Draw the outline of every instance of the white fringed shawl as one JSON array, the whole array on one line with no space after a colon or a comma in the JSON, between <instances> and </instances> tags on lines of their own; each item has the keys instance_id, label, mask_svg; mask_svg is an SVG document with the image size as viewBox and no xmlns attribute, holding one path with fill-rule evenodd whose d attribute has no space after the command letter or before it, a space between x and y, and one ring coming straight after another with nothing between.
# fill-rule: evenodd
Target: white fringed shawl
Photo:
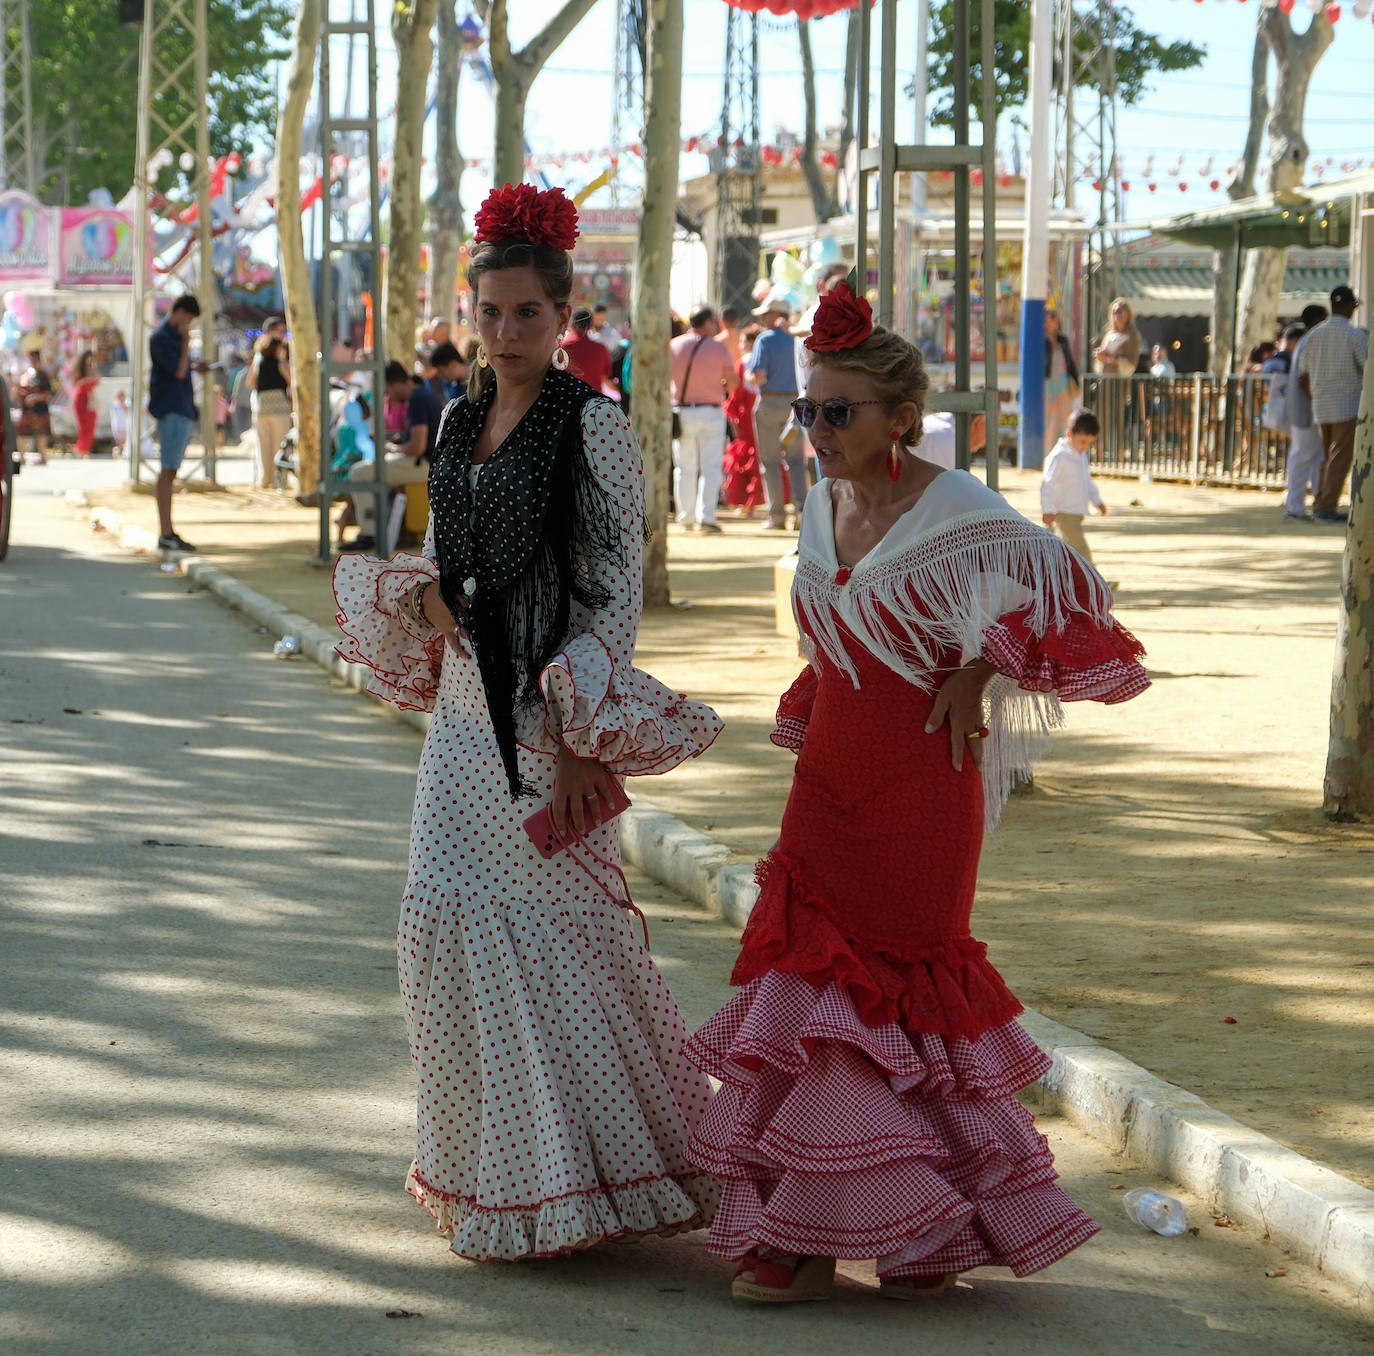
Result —
<instances>
[{"instance_id":1,"label":"white fringed shawl","mask_svg":"<svg viewBox=\"0 0 1374 1356\"><path fill-rule=\"evenodd\" d=\"M1110 627L1111 590L1095 571L1056 537L1013 510L1001 496L965 471L945 470L875 548L853 567L844 583L838 583L830 481L821 480L807 498L793 598L794 612L820 651L859 688L861 678L842 640L845 630L889 668L922 690L936 691L949 669L940 667L940 655L956 649L965 664L982 654L986 632L1006 614L1025 610L1027 623L1036 637L1063 630L1075 614ZM987 828L994 827L1017 775L1027 776L1048 747L1050 732L1063 724L1063 710L1056 695L1024 692L1013 678L998 674L986 689L988 735L982 764Z\"/></svg>"}]
</instances>

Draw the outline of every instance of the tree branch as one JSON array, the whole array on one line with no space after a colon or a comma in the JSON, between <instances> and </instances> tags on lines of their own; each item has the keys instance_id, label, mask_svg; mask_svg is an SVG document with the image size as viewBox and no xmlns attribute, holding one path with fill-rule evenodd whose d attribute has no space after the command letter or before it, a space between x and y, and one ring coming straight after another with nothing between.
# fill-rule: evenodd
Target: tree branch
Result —
<instances>
[{"instance_id":1,"label":"tree branch","mask_svg":"<svg viewBox=\"0 0 1374 1356\"><path fill-rule=\"evenodd\" d=\"M812 201L813 213L818 223L831 219L839 213L838 205L826 182L817 159L818 134L817 129L815 67L808 19L798 18L797 25L803 76L804 116L804 137L801 166Z\"/></svg>"},{"instance_id":2,"label":"tree branch","mask_svg":"<svg viewBox=\"0 0 1374 1356\"><path fill-rule=\"evenodd\" d=\"M509 68L512 58L509 40L507 0L490 0L489 8L486 20L488 32L488 44L491 64L499 82L501 77L500 72Z\"/></svg>"},{"instance_id":3,"label":"tree branch","mask_svg":"<svg viewBox=\"0 0 1374 1356\"><path fill-rule=\"evenodd\" d=\"M1255 178L1269 105L1267 83L1270 50L1261 22L1257 27L1252 57L1252 86L1248 129L1241 163L1226 190L1228 197L1234 201L1255 195Z\"/></svg>"},{"instance_id":4,"label":"tree branch","mask_svg":"<svg viewBox=\"0 0 1374 1356\"><path fill-rule=\"evenodd\" d=\"M526 81L532 81L555 50L572 32L594 5L595 0L566 0L564 6L545 26L514 58L515 63Z\"/></svg>"}]
</instances>

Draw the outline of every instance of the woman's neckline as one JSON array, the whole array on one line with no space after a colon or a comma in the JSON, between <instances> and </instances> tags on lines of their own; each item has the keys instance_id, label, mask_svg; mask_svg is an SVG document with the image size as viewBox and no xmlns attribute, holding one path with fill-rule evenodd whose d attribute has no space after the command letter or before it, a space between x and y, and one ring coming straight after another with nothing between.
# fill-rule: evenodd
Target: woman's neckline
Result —
<instances>
[{"instance_id":1,"label":"woman's neckline","mask_svg":"<svg viewBox=\"0 0 1374 1356\"><path fill-rule=\"evenodd\" d=\"M479 459L474 456L470 460L471 466L480 467L495 459L506 447L514 437L537 404L543 389L542 384L531 401L501 440L486 457ZM493 388L493 393L482 415L482 421L478 428L477 439L479 439L496 406L498 393Z\"/></svg>"},{"instance_id":2,"label":"woman's neckline","mask_svg":"<svg viewBox=\"0 0 1374 1356\"><path fill-rule=\"evenodd\" d=\"M833 496L834 482L825 481L828 512L823 515L828 539L827 544L831 560L837 571L846 573L846 579L859 569L872 557L877 554L892 535L926 500L929 493L947 472L947 468L941 468L936 475L921 491L911 505L897 517L873 546L851 565L839 560L835 531L835 515L836 507Z\"/></svg>"}]
</instances>

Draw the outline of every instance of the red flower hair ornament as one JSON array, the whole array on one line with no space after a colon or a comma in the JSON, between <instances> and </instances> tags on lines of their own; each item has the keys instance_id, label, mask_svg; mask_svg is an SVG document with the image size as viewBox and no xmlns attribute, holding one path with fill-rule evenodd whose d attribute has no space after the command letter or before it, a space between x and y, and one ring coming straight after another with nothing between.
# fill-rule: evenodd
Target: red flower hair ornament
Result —
<instances>
[{"instance_id":1,"label":"red flower hair ornament","mask_svg":"<svg viewBox=\"0 0 1374 1356\"><path fill-rule=\"evenodd\" d=\"M508 184L489 193L474 217L474 244L520 240L533 245L547 245L567 252L573 249L578 235L576 206L565 195L561 187L539 192L533 185L523 183L515 186Z\"/></svg>"},{"instance_id":2,"label":"red flower hair ornament","mask_svg":"<svg viewBox=\"0 0 1374 1356\"><path fill-rule=\"evenodd\" d=\"M847 283L839 282L820 300L812 322L811 333L805 341L805 348L820 352L833 352L852 349L868 338L874 330L871 307L866 299L856 296Z\"/></svg>"}]
</instances>

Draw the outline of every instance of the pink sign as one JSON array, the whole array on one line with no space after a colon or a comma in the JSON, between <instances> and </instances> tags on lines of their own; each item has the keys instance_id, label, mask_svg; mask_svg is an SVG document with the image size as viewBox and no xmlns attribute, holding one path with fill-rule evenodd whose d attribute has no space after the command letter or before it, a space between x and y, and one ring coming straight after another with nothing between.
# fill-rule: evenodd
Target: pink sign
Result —
<instances>
[{"instance_id":1,"label":"pink sign","mask_svg":"<svg viewBox=\"0 0 1374 1356\"><path fill-rule=\"evenodd\" d=\"M106 208L62 208L60 215L58 284L65 286L131 286L133 281L134 269L132 220L129 214Z\"/></svg>"},{"instance_id":2,"label":"pink sign","mask_svg":"<svg viewBox=\"0 0 1374 1356\"><path fill-rule=\"evenodd\" d=\"M0 193L0 285L29 282L51 283L53 279L52 234L52 213L27 194L16 190Z\"/></svg>"}]
</instances>

